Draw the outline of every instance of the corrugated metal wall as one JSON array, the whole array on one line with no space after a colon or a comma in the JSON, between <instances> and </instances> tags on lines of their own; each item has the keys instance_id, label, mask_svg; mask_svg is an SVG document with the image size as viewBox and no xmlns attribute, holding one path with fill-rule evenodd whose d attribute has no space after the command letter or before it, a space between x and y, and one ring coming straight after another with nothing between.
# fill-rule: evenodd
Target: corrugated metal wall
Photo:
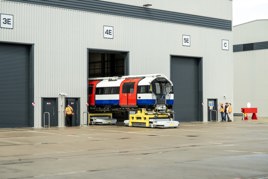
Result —
<instances>
[{"instance_id":1,"label":"corrugated metal wall","mask_svg":"<svg viewBox=\"0 0 268 179\"><path fill-rule=\"evenodd\" d=\"M13 1L36 4L39 5L43 5L55 7L71 9L92 12L98 13L115 15L119 16L135 18L166 22L184 24L188 25L192 25L206 27L219 29L230 30L232 29L232 24L230 20L227 20L216 18L202 16L170 11L160 10L161 9L148 8L137 6L116 3L104 1L85 1L67 0L63 1L53 0L48 1L44 0L11 0Z\"/></svg>"},{"instance_id":2,"label":"corrugated metal wall","mask_svg":"<svg viewBox=\"0 0 268 179\"><path fill-rule=\"evenodd\" d=\"M129 74L162 73L170 77L170 55L203 57L204 61L204 86L209 86L204 88L204 97L211 94L214 96L228 95L232 100L232 90L225 92L227 87L220 85L214 88L215 79L211 79L207 69L217 74L218 67L213 67L219 65L224 69L232 70L230 63L232 58L231 51L221 51L221 39L228 39L232 45L232 33L228 30L222 30L211 28L187 25L160 21L156 21L105 14L46 6L42 6L34 4L28 4L1 0L0 13L14 14L14 29L1 29L0 37L0 41L27 43L34 44L34 78L35 90L34 94L35 110L35 127L41 127L41 97L58 97L60 126L64 125L63 117L64 99L58 93L67 93L67 97L73 97L80 98L81 110L81 119L84 111L86 111L87 93L87 67L88 49L99 49L129 52ZM109 25L114 27L114 39L103 39L103 25ZM187 34L191 36L192 42L191 47L182 47L182 34ZM226 84L231 87L232 85L232 80L226 80ZM227 78L233 76L229 72Z\"/></svg>"},{"instance_id":3,"label":"corrugated metal wall","mask_svg":"<svg viewBox=\"0 0 268 179\"><path fill-rule=\"evenodd\" d=\"M234 98L235 106L233 109L234 113L241 114L241 108L246 107L248 102L250 102L252 107L258 107L258 117L268 117L268 95L267 91L268 83L267 78L268 74L267 70L268 62L267 58L268 56L268 35L266 32L268 28L268 20L262 19L264 20L258 20L236 26L234 28L234 53L234 81L235 79L234 88Z\"/></svg>"}]
</instances>

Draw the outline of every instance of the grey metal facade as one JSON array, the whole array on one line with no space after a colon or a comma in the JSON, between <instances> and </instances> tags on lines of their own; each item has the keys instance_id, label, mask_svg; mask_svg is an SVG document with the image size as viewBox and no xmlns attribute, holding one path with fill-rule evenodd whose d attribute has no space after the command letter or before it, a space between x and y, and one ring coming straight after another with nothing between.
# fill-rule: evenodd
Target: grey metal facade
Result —
<instances>
[{"instance_id":1,"label":"grey metal facade","mask_svg":"<svg viewBox=\"0 0 268 179\"><path fill-rule=\"evenodd\" d=\"M241 108L246 107L248 103L251 103L251 106L258 108L257 117L268 117L268 95L267 91L268 83L267 79L268 73L267 69L268 63L267 56L268 58L268 35L267 31L268 27L268 19L261 19L234 26L233 30L234 36L234 49L233 47L234 55L234 100L235 106L233 110L235 114L242 115Z\"/></svg>"},{"instance_id":2,"label":"grey metal facade","mask_svg":"<svg viewBox=\"0 0 268 179\"><path fill-rule=\"evenodd\" d=\"M232 30L232 22L229 20L215 18L195 15L175 12L168 11L156 9L151 9L129 5L110 2L103 1L89 0L86 1L68 0L61 1L57 0L49 0L51 1L43 0L9 0L12 1L42 5L51 6L55 7L86 11L98 13L108 14L127 17L143 19L173 23L198 26L218 29L227 30Z\"/></svg>"},{"instance_id":3,"label":"grey metal facade","mask_svg":"<svg viewBox=\"0 0 268 179\"><path fill-rule=\"evenodd\" d=\"M140 2L129 0L122 1L123 5L119 0L95 1L73 1L69 0L65 1L17 0L0 0L0 14L8 14L13 17L14 25L13 29L0 28L0 42L18 44L31 44L34 53L30 52L30 63L32 68L27 71L33 74L29 77L31 96L27 104L36 104L28 108L28 115L33 115L34 127L38 128L42 127L42 99L52 98L57 99L58 111L58 127L65 127L64 110L67 98L80 99L80 125L88 124L84 115L87 111L87 92L90 51L126 53L124 68L126 74L135 75L161 73L171 78L171 55L177 57L200 57L202 61L202 78L203 88L201 94L203 98L197 103L203 103L203 113L202 118L205 123L207 118L206 98L217 98L219 102L227 101L232 102L233 96L233 67L232 50L222 49L222 42L224 38L232 48L232 32L231 24L232 20L231 13L232 2L224 0L213 0L191 1L183 0L155 1L152 7L148 8L142 7L146 0ZM104 26L112 27L115 35L110 39L104 38ZM219 68L228 70L222 83L218 83L222 74L218 73ZM188 47L183 45L183 35L190 37L191 42Z\"/></svg>"}]
</instances>

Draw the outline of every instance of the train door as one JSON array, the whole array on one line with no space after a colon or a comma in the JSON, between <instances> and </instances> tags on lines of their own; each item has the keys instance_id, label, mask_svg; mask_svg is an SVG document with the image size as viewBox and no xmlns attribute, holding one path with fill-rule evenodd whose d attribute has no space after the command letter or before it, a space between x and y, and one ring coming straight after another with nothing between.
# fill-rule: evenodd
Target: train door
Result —
<instances>
[{"instance_id":1,"label":"train door","mask_svg":"<svg viewBox=\"0 0 268 179\"><path fill-rule=\"evenodd\" d=\"M131 79L126 79L121 83L120 88L120 106L136 106L137 104L137 90L138 82L142 79L140 78L133 78Z\"/></svg>"},{"instance_id":2,"label":"train door","mask_svg":"<svg viewBox=\"0 0 268 179\"><path fill-rule=\"evenodd\" d=\"M89 81L88 84L88 102L89 106L95 106L95 99L96 89L96 85L101 81L96 80L98 81L93 80L95 81Z\"/></svg>"},{"instance_id":3,"label":"train door","mask_svg":"<svg viewBox=\"0 0 268 179\"><path fill-rule=\"evenodd\" d=\"M79 126L80 124L80 99L78 98L66 98L66 99L65 103L67 107L68 104L71 105L74 111L74 116L72 118L72 126Z\"/></svg>"}]
</instances>

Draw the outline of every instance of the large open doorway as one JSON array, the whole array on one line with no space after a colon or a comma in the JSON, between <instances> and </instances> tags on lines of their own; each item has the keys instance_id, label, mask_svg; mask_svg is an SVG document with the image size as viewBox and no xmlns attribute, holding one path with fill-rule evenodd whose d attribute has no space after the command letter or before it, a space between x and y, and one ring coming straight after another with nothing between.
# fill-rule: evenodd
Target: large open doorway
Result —
<instances>
[{"instance_id":1,"label":"large open doorway","mask_svg":"<svg viewBox=\"0 0 268 179\"><path fill-rule=\"evenodd\" d=\"M88 78L107 77L128 75L129 73L129 53L124 51L99 50L93 49L89 49L88 52ZM113 113L113 117L116 118L119 123L126 119L128 114L126 112L122 112L118 111ZM89 92L89 85L88 87L88 91L87 95ZM90 101L88 101L88 104L90 104Z\"/></svg>"},{"instance_id":2,"label":"large open doorway","mask_svg":"<svg viewBox=\"0 0 268 179\"><path fill-rule=\"evenodd\" d=\"M99 50L95 50L89 49L88 54L88 78L101 77L120 76L127 75L128 73L128 52L115 51Z\"/></svg>"}]
</instances>

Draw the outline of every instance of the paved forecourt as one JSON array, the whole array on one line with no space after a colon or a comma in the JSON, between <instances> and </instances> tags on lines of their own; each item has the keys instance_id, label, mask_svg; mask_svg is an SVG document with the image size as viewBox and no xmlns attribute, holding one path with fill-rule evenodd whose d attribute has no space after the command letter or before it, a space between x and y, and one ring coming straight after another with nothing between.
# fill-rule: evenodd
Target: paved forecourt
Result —
<instances>
[{"instance_id":1,"label":"paved forecourt","mask_svg":"<svg viewBox=\"0 0 268 179\"><path fill-rule=\"evenodd\" d=\"M64 178L112 178L116 179L135 178L157 179L168 178L181 178L188 179L197 178L201 179L214 178L220 179L259 178L268 178L268 119L242 121L238 118L235 122L229 123L216 122L210 123L181 123L180 127L176 129L161 129L141 128L118 126L96 126L65 128L35 129L0 129L0 178L40 178L45 179Z\"/></svg>"}]
</instances>

